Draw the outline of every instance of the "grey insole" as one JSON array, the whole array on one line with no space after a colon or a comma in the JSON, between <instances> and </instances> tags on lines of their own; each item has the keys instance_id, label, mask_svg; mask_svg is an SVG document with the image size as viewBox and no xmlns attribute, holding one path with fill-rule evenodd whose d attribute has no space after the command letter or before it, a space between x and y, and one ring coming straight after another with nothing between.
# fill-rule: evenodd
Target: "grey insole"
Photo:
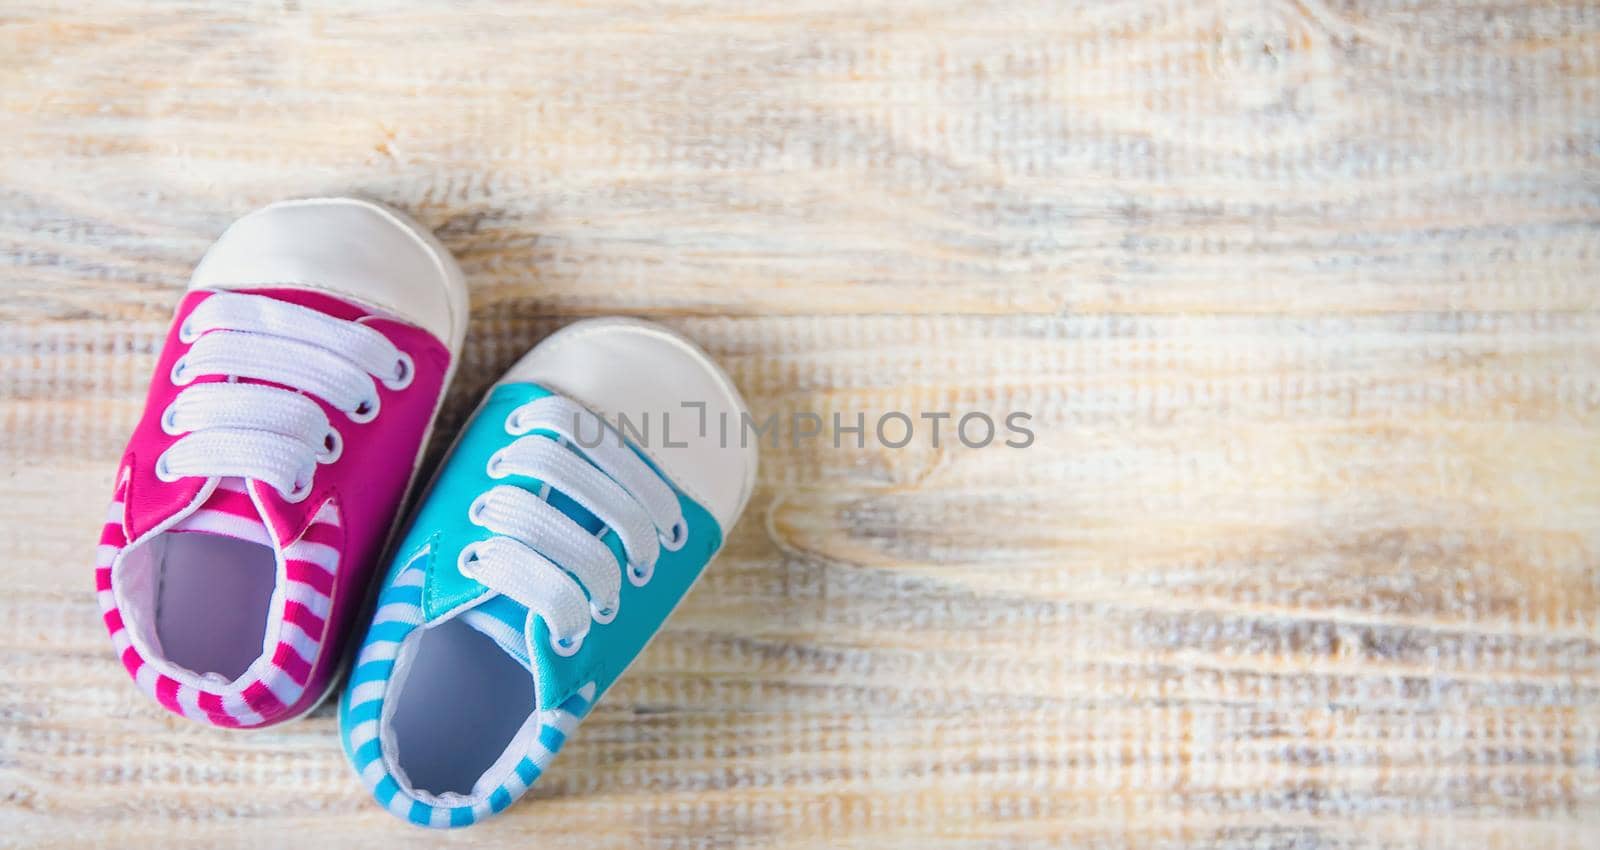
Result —
<instances>
[{"instance_id":1,"label":"grey insole","mask_svg":"<svg viewBox=\"0 0 1600 850\"><path fill-rule=\"evenodd\" d=\"M532 674L487 637L456 618L424 631L401 686L391 724L398 762L414 789L436 794L451 792L469 795L478 779L498 759L537 705Z\"/></svg>"},{"instance_id":2,"label":"grey insole","mask_svg":"<svg viewBox=\"0 0 1600 850\"><path fill-rule=\"evenodd\" d=\"M216 673L229 680L239 677L262 653L267 614L276 579L276 564L271 548L226 536L191 532L176 532L165 535L165 549L157 580L156 629L165 659L196 673Z\"/></svg>"}]
</instances>

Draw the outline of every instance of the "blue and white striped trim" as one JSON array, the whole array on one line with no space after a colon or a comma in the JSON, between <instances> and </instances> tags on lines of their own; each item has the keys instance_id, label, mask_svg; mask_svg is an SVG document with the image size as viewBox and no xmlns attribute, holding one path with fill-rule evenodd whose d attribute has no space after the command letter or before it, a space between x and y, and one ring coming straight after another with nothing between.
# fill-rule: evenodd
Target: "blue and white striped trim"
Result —
<instances>
[{"instance_id":1,"label":"blue and white striped trim","mask_svg":"<svg viewBox=\"0 0 1600 850\"><path fill-rule=\"evenodd\" d=\"M384 698L400 648L407 637L424 622L421 606L425 573L417 557L393 579L381 593L374 618L341 699L339 715L342 743L353 766L378 803L395 815L421 826L441 828L467 826L501 811L523 795L537 779L592 706L596 689L592 682L556 709L541 712L538 733L530 736L529 748L502 783L471 805L435 805L416 798L402 787L383 755L380 730Z\"/></svg>"}]
</instances>

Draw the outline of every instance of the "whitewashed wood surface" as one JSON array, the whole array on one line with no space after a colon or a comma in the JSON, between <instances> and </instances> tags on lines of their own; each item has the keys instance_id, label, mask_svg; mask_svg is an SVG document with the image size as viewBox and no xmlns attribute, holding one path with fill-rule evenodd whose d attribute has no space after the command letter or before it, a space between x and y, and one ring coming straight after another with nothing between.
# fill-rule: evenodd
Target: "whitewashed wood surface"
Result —
<instances>
[{"instance_id":1,"label":"whitewashed wood surface","mask_svg":"<svg viewBox=\"0 0 1600 850\"><path fill-rule=\"evenodd\" d=\"M509 847L1600 847L1600 10L1585 2L1222 0L1211 3L739 0L224 4L6 0L0 17L0 846L399 848L447 842ZM331 711L266 734L223 734L172 717L141 700L112 656L91 596L91 554L115 459L138 410L161 332L192 265L227 222L263 202L318 193L361 193L408 209L457 252L471 282L474 322L445 434L496 373L550 330L581 317L622 313L667 321L721 358L758 414L1026 410L1038 437L1030 449L783 447L765 452L759 491L719 563L528 798L498 820L450 837L405 827L370 804L338 752Z\"/></svg>"}]
</instances>

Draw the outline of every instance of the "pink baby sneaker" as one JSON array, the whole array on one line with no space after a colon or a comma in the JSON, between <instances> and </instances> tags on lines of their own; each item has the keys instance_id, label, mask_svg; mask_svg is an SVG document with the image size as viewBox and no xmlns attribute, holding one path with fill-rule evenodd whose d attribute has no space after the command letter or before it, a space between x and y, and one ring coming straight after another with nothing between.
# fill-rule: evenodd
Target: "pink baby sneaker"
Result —
<instances>
[{"instance_id":1,"label":"pink baby sneaker","mask_svg":"<svg viewBox=\"0 0 1600 850\"><path fill-rule=\"evenodd\" d=\"M138 686L170 711L221 727L259 727L289 720L312 710L337 682L347 631L361 612L375 567L396 520L459 355L467 318L466 291L459 267L432 235L396 212L353 198L277 203L239 220L213 245L197 268L175 315L138 423L115 476L115 497L97 549L97 594L115 649Z\"/></svg>"}]
</instances>

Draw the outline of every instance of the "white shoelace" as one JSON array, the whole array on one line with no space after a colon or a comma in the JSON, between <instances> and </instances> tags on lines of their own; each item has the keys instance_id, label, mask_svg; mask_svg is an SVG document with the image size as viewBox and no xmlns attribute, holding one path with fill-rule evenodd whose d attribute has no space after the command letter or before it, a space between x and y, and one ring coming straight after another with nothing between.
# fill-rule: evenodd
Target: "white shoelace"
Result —
<instances>
[{"instance_id":1,"label":"white shoelace","mask_svg":"<svg viewBox=\"0 0 1600 850\"><path fill-rule=\"evenodd\" d=\"M266 297L233 292L215 292L191 312L179 330L180 340L192 346L173 366L172 383L183 387L161 417L164 431L181 437L157 460L156 475L166 482L192 476L246 478L269 484L292 503L307 497L317 465L335 461L342 451L343 439L322 408L307 396L318 396L359 424L377 417L380 399L374 377L393 390L410 385L415 364L381 333L361 323L338 319L311 309ZM228 381L190 385L196 377L213 375L226 376ZM240 378L268 381L291 389L236 381Z\"/></svg>"},{"instance_id":2,"label":"white shoelace","mask_svg":"<svg viewBox=\"0 0 1600 850\"><path fill-rule=\"evenodd\" d=\"M487 472L496 479L516 474L540 480L548 490L559 491L587 510L618 535L627 561L626 575L631 585L642 586L650 580L662 549L677 550L685 543L688 531L675 492L595 414L567 398L548 396L518 407L506 418L506 431L520 437L490 457ZM592 622L609 623L618 615L622 575L612 551L595 535L535 493L512 485L496 485L478 497L469 510L470 520L495 536L463 548L458 565L462 574L517 602L547 622L552 650L565 657L577 652ZM533 431L555 433L561 443ZM591 434L600 439L591 449Z\"/></svg>"}]
</instances>

